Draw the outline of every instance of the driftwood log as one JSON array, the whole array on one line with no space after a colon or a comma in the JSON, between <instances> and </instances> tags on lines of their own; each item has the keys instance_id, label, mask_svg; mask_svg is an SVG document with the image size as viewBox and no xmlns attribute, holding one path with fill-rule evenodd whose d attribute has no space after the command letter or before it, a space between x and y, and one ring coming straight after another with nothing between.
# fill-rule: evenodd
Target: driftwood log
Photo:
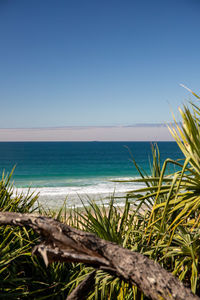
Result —
<instances>
[{"instance_id":1,"label":"driftwood log","mask_svg":"<svg viewBox=\"0 0 200 300\"><path fill-rule=\"evenodd\" d=\"M42 242L34 248L33 252L41 254L46 264L56 261L67 262L82 262L98 269L99 268L117 276L128 282L137 286L144 294L152 299L158 300L162 299L167 300L185 300L200 299L196 296L175 277L162 268L159 264L149 259L143 255L123 248L113 243L101 239L93 234L81 231L50 218L25 214L6 212L0 212L0 225L24 226L29 227L38 232L42 239ZM82 300L88 292L87 288L87 284L94 284L95 272L94 270L68 297L69 300L81 299L79 296L81 292Z\"/></svg>"}]
</instances>

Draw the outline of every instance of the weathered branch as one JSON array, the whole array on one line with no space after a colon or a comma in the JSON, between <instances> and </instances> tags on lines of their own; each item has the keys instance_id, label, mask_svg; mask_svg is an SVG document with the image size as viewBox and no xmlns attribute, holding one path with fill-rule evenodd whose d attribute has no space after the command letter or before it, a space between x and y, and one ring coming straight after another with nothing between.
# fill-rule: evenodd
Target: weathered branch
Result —
<instances>
[{"instance_id":1,"label":"weathered branch","mask_svg":"<svg viewBox=\"0 0 200 300\"><path fill-rule=\"evenodd\" d=\"M149 297L156 300L161 299L183 300L187 299L196 300L200 298L196 296L188 289L176 278L165 270L157 263L149 259L142 254L130 251L110 242L101 239L93 234L81 231L54 220L50 218L25 214L2 212L0 215L0 225L27 226L32 228L41 235L44 241L33 250L40 253L43 257L46 264L53 261L70 261L81 262L107 270L126 281L136 285Z\"/></svg>"}]
</instances>

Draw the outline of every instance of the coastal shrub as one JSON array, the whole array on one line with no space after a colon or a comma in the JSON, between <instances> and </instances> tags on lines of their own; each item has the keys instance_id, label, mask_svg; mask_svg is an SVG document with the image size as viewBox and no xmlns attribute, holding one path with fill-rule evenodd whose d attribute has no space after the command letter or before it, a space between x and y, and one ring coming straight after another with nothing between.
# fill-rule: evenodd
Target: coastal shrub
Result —
<instances>
[{"instance_id":1,"label":"coastal shrub","mask_svg":"<svg viewBox=\"0 0 200 300\"><path fill-rule=\"evenodd\" d=\"M189 109L186 105L180 110L182 121L181 125L174 119L175 125L168 128L175 139L185 157L185 161L174 161L169 159L165 161L160 171L160 175L151 177L143 176L142 180L133 180L146 183L147 187L143 189L139 189L128 194L128 198L137 205L152 200L153 204L152 209L148 210L145 227L142 233L143 238L139 239L142 244L138 250L142 253L159 262L165 268L177 276L198 295L200 295L200 287L199 276L200 266L199 261L200 247L199 236L200 232L199 228L200 212L200 130L199 123L200 110L198 106L191 102ZM180 169L172 174L167 174L167 164L177 165ZM200 99L197 95L193 93L198 99ZM139 218L143 218L140 214Z\"/></svg>"},{"instance_id":2,"label":"coastal shrub","mask_svg":"<svg viewBox=\"0 0 200 300\"><path fill-rule=\"evenodd\" d=\"M74 264L54 263L46 267L41 257L32 256L32 249L39 241L39 236L31 229L27 229L24 227L0 226L0 299L66 299L66 297L73 285L72 281L76 275L77 270L80 271L79 266ZM25 213L31 213L35 212L46 213L42 208L38 206L38 195L27 193L26 195L17 193L15 191L11 181L13 170L9 176L2 175L2 179L0 181L0 211L5 211ZM54 214L55 218L60 219L62 213L61 212Z\"/></svg>"},{"instance_id":3,"label":"coastal shrub","mask_svg":"<svg viewBox=\"0 0 200 300\"><path fill-rule=\"evenodd\" d=\"M68 224L79 229L94 233L101 238L122 245L123 247L130 248L130 229L132 229L132 224L134 215L128 200L125 203L124 207L118 208L115 205L115 197L113 194L108 205L104 205L104 203L99 207L94 201L90 200L87 206L83 204L83 209L72 209L68 219ZM133 291L132 286L113 276L102 270L97 270L96 275L96 281L95 288L88 297L88 299L133 299ZM87 268L82 264L80 264L82 269L75 282L76 286L79 284L81 275L83 280L93 269L91 268ZM82 276L83 269L86 273Z\"/></svg>"}]
</instances>

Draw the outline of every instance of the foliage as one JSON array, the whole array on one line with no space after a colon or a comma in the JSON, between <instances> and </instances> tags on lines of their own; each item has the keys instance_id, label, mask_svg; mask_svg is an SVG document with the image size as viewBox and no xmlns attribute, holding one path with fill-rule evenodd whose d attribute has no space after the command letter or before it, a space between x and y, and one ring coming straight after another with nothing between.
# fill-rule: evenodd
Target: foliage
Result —
<instances>
[{"instance_id":1,"label":"foliage","mask_svg":"<svg viewBox=\"0 0 200 300\"><path fill-rule=\"evenodd\" d=\"M73 286L72 280L76 277L76 273L80 268L71 264L55 263L51 264L47 269L41 258L32 255L32 249L38 241L39 237L30 229L7 226L0 226L0 299L65 299L67 294ZM46 212L37 204L38 195L34 195L29 193L26 195L15 193L12 183L10 182L12 173L8 176L2 176L0 183L0 211L12 211L24 213L32 213L39 210L41 214ZM61 219L61 212L54 214L54 218Z\"/></svg>"}]
</instances>

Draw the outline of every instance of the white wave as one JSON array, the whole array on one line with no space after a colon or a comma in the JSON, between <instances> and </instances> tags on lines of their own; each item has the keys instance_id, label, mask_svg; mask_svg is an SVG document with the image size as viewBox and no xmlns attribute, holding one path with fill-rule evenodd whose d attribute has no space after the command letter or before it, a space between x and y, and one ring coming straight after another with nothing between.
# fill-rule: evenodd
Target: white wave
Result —
<instances>
[{"instance_id":1,"label":"white wave","mask_svg":"<svg viewBox=\"0 0 200 300\"><path fill-rule=\"evenodd\" d=\"M141 184L130 182L113 182L106 180L100 179L95 178L95 179L74 181L74 183L82 183L80 187L76 185L72 186L59 187L51 186L53 187L27 188L16 188L16 192L26 194L30 189L30 192L39 193L39 202L43 205L50 208L54 208L59 207L63 204L64 200L67 200L67 204L69 207L73 206L77 207L82 206L82 200L84 203L88 202L88 199L93 199L98 202L98 201L102 201L106 204L109 200L108 201L109 197L113 195L118 196L122 196L126 194L126 192L134 190L142 186ZM124 201L118 199L118 205L123 205ZM119 178L116 180L129 180L126 178ZM85 184L84 187L82 184ZM129 178L130 179L134 178Z\"/></svg>"}]
</instances>

